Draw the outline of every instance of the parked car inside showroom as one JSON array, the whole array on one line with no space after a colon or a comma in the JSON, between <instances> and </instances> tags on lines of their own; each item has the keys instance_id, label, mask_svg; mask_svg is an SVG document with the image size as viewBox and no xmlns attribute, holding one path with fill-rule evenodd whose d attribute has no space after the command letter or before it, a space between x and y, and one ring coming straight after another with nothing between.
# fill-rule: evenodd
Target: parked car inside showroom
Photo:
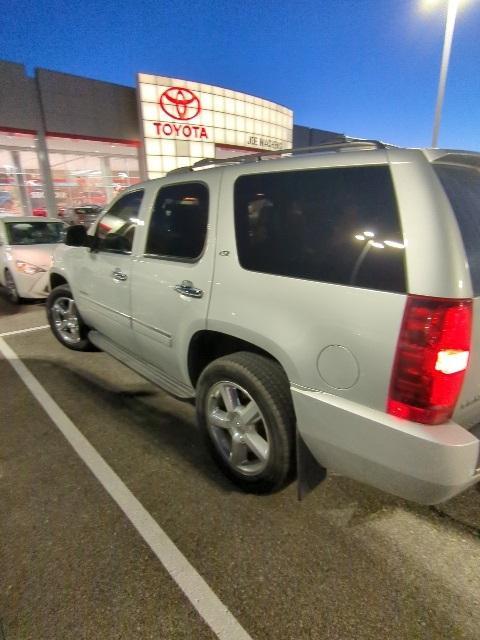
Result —
<instances>
[{"instance_id":1,"label":"parked car inside showroom","mask_svg":"<svg viewBox=\"0 0 480 640\"><path fill-rule=\"evenodd\" d=\"M89 205L84 205L67 208L63 217L66 224L71 225L82 225L87 228L95 221L102 211L102 207L94 204Z\"/></svg>"},{"instance_id":2,"label":"parked car inside showroom","mask_svg":"<svg viewBox=\"0 0 480 640\"><path fill-rule=\"evenodd\" d=\"M48 270L52 262L53 251L64 239L64 226L63 222L34 217L10 216L0 217L0 284L6 288L9 299L16 304L23 298L38 299L45 298L48 293Z\"/></svg>"},{"instance_id":3,"label":"parked car inside showroom","mask_svg":"<svg viewBox=\"0 0 480 640\"><path fill-rule=\"evenodd\" d=\"M79 206L83 206L86 204L91 204L101 206L103 207L107 202L107 197L105 193L100 190L95 191L84 191L79 194L77 203Z\"/></svg>"},{"instance_id":4,"label":"parked car inside showroom","mask_svg":"<svg viewBox=\"0 0 480 640\"><path fill-rule=\"evenodd\" d=\"M35 217L48 217L48 211L46 206L39 206L32 209L32 215ZM65 208L61 207L60 206L57 210L57 214L59 218L63 218L65 214Z\"/></svg>"}]
</instances>

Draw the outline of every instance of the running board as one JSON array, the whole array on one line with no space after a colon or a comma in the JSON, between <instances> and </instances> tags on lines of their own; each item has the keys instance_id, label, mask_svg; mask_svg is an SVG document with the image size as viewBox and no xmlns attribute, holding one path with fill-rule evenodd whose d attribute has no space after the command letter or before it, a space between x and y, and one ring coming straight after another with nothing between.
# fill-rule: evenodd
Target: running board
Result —
<instances>
[{"instance_id":1,"label":"running board","mask_svg":"<svg viewBox=\"0 0 480 640\"><path fill-rule=\"evenodd\" d=\"M327 472L326 468L319 464L310 451L308 447L302 438L297 428L296 430L296 448L297 470L297 490L298 500L301 501L326 478Z\"/></svg>"},{"instance_id":2,"label":"running board","mask_svg":"<svg viewBox=\"0 0 480 640\"><path fill-rule=\"evenodd\" d=\"M88 335L89 340L96 346L124 364L154 384L171 394L182 399L189 399L195 397L195 392L193 388L183 384L169 377L164 373L149 364L139 360L132 354L117 345L103 335L93 329Z\"/></svg>"}]
</instances>

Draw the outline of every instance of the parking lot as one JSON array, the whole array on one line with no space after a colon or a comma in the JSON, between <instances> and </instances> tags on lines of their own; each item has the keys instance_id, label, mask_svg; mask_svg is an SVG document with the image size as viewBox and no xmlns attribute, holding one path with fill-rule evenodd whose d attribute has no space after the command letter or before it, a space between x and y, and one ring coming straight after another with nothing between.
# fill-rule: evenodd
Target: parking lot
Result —
<instances>
[{"instance_id":1,"label":"parking lot","mask_svg":"<svg viewBox=\"0 0 480 640\"><path fill-rule=\"evenodd\" d=\"M302 503L297 502L295 484L275 495L261 497L239 493L211 463L195 427L194 406L171 398L104 353L74 353L60 346L47 328L43 304L15 306L0 298L0 399L1 403L0 440L0 525L1 555L0 638L8 640L87 638L224 639L413 639L478 639L480 622L480 492L475 488L439 507L420 507L338 476L331 476ZM65 427L71 441L59 429Z\"/></svg>"}]
</instances>

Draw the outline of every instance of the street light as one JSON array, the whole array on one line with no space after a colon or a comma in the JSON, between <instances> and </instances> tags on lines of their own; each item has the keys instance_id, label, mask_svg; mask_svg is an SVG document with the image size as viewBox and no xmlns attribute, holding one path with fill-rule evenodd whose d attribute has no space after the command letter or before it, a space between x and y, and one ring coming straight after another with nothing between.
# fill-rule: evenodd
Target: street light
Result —
<instances>
[{"instance_id":1,"label":"street light","mask_svg":"<svg viewBox=\"0 0 480 640\"><path fill-rule=\"evenodd\" d=\"M458 8L459 0L448 0L448 6L443 49L437 98L434 121L432 141L432 147L437 147L438 139L445 89L447 75L451 49L456 17Z\"/></svg>"}]
</instances>

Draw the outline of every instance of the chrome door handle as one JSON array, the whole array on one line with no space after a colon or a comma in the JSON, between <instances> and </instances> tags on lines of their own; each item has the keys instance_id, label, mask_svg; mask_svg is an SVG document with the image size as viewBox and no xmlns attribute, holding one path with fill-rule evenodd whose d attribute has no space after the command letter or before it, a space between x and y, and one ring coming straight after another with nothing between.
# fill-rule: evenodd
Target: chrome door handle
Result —
<instances>
[{"instance_id":1,"label":"chrome door handle","mask_svg":"<svg viewBox=\"0 0 480 640\"><path fill-rule=\"evenodd\" d=\"M112 273L112 278L116 281L126 281L128 278L127 274L123 273L120 269L116 268Z\"/></svg>"},{"instance_id":2,"label":"chrome door handle","mask_svg":"<svg viewBox=\"0 0 480 640\"><path fill-rule=\"evenodd\" d=\"M188 280L184 280L182 283L175 286L175 291L183 295L196 298L200 298L203 296L203 292L201 289L194 287L192 282Z\"/></svg>"}]
</instances>

